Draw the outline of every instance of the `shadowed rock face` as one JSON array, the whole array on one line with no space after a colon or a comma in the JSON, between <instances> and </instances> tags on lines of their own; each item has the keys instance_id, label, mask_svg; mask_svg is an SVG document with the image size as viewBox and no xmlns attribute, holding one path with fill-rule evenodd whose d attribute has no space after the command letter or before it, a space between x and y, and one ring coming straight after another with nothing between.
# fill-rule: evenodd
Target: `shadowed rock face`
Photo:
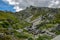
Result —
<instances>
[{"instance_id":1,"label":"shadowed rock face","mask_svg":"<svg viewBox=\"0 0 60 40\"><path fill-rule=\"evenodd\" d=\"M31 25L31 26L26 28L26 29L28 32L33 34L34 35L42 34L46 32L38 29L37 30L37 26L35 26Z\"/></svg>"},{"instance_id":2,"label":"shadowed rock face","mask_svg":"<svg viewBox=\"0 0 60 40\"><path fill-rule=\"evenodd\" d=\"M56 28L56 30L60 30L60 23Z\"/></svg>"}]
</instances>

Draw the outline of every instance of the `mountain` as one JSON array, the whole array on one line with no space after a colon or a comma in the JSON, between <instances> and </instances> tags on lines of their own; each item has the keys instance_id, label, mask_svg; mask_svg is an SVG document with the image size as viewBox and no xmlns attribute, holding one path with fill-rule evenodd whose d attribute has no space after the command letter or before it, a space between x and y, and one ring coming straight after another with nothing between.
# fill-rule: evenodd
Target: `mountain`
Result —
<instances>
[{"instance_id":1,"label":"mountain","mask_svg":"<svg viewBox=\"0 0 60 40\"><path fill-rule=\"evenodd\" d=\"M60 25L60 8L48 8L48 7L34 7L34 6L27 7L25 10L22 10L22 11L15 13L18 18L28 22L29 23L33 24L29 27L26 28L29 33L31 32L32 34L40 34L40 33L44 33L45 32L47 34L48 33L48 35L51 35L49 37L52 37L53 39L55 36L60 34L60 28L59 28L60 26L59 25ZM40 32L39 30L41 30ZM43 40L45 40L44 38ZM53 37L52 37L53 34ZM41 40L41 39L38 39ZM36 32L38 32L36 33ZM37 31L38 30L38 31ZM47 32L48 31L48 32ZM48 40L48 39L47 39Z\"/></svg>"},{"instance_id":2,"label":"mountain","mask_svg":"<svg viewBox=\"0 0 60 40\"><path fill-rule=\"evenodd\" d=\"M33 15L34 16L30 19L33 20L37 18L37 17L42 15L42 16L48 13L58 13L60 9L58 8L53 8L43 7L39 7L29 6L31 7L27 7L26 9L19 12L16 12L16 15L21 19L25 19Z\"/></svg>"},{"instance_id":3,"label":"mountain","mask_svg":"<svg viewBox=\"0 0 60 40\"><path fill-rule=\"evenodd\" d=\"M60 35L60 8L55 8L41 7L37 7L32 6L28 7L25 9L19 12L14 12L16 13L4 11L0 11L0 40L50 40L54 38L58 35Z\"/></svg>"}]
</instances>

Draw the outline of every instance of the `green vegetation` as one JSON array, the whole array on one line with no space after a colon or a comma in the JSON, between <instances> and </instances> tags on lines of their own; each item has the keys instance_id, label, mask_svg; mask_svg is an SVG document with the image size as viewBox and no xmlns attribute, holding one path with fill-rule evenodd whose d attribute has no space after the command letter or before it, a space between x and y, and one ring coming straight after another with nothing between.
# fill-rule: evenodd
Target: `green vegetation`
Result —
<instances>
[{"instance_id":1,"label":"green vegetation","mask_svg":"<svg viewBox=\"0 0 60 40\"><path fill-rule=\"evenodd\" d=\"M30 23L27 22L22 20L20 20L14 15L14 13L11 12L4 12L4 11L0 11L0 32L2 35L1 35L2 37L0 37L1 40L14 40L14 38L17 38L18 36L23 38L27 38L27 36L24 36L23 34L22 35L20 33L17 32L15 33L15 32L17 29L23 28L30 25ZM12 36L16 36L16 37L12 37ZM16 34L14 35L14 34ZM18 33L18 34L17 33ZM21 35L21 36L20 35Z\"/></svg>"},{"instance_id":2,"label":"green vegetation","mask_svg":"<svg viewBox=\"0 0 60 40\"><path fill-rule=\"evenodd\" d=\"M39 40L51 40L52 37L45 35L41 36L40 36L36 39Z\"/></svg>"},{"instance_id":3,"label":"green vegetation","mask_svg":"<svg viewBox=\"0 0 60 40\"><path fill-rule=\"evenodd\" d=\"M5 12L1 11L3 12L0 12L0 26L5 27L9 27L7 28L11 27L15 29L16 29L28 26L29 24L30 26L30 24L22 20L18 20L16 16L14 15L12 14L14 13Z\"/></svg>"}]
</instances>

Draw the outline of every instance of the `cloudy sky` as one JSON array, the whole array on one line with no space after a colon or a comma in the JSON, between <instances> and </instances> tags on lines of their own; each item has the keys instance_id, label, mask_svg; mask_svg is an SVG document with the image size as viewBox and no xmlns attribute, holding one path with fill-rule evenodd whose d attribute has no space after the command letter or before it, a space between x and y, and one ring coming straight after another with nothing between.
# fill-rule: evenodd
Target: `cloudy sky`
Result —
<instances>
[{"instance_id":1,"label":"cloudy sky","mask_svg":"<svg viewBox=\"0 0 60 40\"><path fill-rule=\"evenodd\" d=\"M54 7L59 8L60 8L60 0L2 0L3 2L1 5L4 3L5 7L7 4L7 9L8 7L12 9L9 10L14 10L18 12L19 11L25 9L25 8L31 6L29 5L40 7L49 7L56 8Z\"/></svg>"}]
</instances>

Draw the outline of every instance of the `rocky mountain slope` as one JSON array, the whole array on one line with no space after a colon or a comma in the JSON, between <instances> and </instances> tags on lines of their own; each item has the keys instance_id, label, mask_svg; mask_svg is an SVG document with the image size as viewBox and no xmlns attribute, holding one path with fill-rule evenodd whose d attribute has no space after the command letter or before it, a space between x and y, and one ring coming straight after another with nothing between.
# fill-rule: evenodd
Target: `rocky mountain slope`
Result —
<instances>
[{"instance_id":1,"label":"rocky mountain slope","mask_svg":"<svg viewBox=\"0 0 60 40\"><path fill-rule=\"evenodd\" d=\"M59 11L60 11L60 8L48 8L48 7L33 7L33 6L28 7L26 9L20 12L16 13L16 15L19 15L18 17L19 17L19 19L21 19L27 21L29 23L33 24L29 27L24 28L30 33L35 34L37 35L43 33L42 35L44 35L44 34L48 34L48 36L52 37L52 36L55 37L55 36L60 34L60 28L59 28L60 27L59 25L60 25L60 21L59 21L60 19L59 19L60 18L60 12ZM21 18L20 18L20 15L21 15ZM44 38L43 40L45 40ZM22 14L22 15L21 14Z\"/></svg>"},{"instance_id":2,"label":"rocky mountain slope","mask_svg":"<svg viewBox=\"0 0 60 40\"><path fill-rule=\"evenodd\" d=\"M15 13L10 12L0 11L0 40L50 40L54 38L58 35L60 35L60 8L55 8L41 7L37 7L31 6L29 7L28 7L25 9L19 12L15 12Z\"/></svg>"}]
</instances>

